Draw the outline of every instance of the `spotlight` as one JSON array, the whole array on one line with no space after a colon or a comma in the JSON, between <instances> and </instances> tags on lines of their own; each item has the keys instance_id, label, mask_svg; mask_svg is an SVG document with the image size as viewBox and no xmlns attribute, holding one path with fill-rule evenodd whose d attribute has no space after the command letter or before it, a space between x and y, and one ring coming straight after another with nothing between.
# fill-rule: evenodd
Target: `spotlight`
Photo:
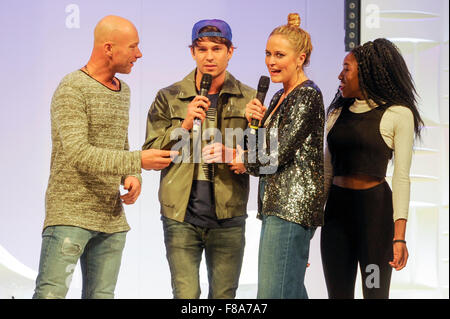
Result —
<instances>
[{"instance_id":1,"label":"spotlight","mask_svg":"<svg viewBox=\"0 0 450 319\"><path fill-rule=\"evenodd\" d=\"M361 0L345 0L345 20L344 18L345 24L345 50L346 52L350 51L354 48L360 44L360 14Z\"/></svg>"}]
</instances>

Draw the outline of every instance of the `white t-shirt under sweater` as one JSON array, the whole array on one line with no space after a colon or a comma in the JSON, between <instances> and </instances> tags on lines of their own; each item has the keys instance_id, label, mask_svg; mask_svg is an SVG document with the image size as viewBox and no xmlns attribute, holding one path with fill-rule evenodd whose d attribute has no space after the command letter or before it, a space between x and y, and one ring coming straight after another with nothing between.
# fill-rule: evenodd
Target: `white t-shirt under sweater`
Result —
<instances>
[{"instance_id":1,"label":"white t-shirt under sweater","mask_svg":"<svg viewBox=\"0 0 450 319\"><path fill-rule=\"evenodd\" d=\"M409 176L411 164L414 138L414 120L413 115L410 109L404 106L393 105L389 107L385 112L380 122L380 133L387 146L393 150L394 154L394 168L392 182L394 221L398 219L407 219L408 215L410 195L410 178ZM327 194L332 183L333 177L333 168L331 162L331 157L326 138L325 139L325 161L324 165L325 175L325 194ZM349 110L354 113L362 113L367 112L378 106L372 102L368 105L366 101L356 99L353 105L350 106ZM326 124L325 138L327 136L340 114L342 108L331 111Z\"/></svg>"}]
</instances>

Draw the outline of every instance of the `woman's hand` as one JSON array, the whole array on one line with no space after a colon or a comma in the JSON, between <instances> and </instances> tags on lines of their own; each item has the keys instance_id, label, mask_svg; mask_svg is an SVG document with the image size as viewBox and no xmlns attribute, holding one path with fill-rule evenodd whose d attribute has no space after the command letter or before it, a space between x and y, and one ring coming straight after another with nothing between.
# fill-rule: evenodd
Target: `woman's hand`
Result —
<instances>
[{"instance_id":1,"label":"woman's hand","mask_svg":"<svg viewBox=\"0 0 450 319\"><path fill-rule=\"evenodd\" d=\"M407 219L396 219L394 226L394 231L393 254L393 260L389 262L390 266L396 269L397 271L403 269L406 265L409 256L406 244L406 242L403 242L405 238ZM401 241L394 241L399 240Z\"/></svg>"},{"instance_id":2,"label":"woman's hand","mask_svg":"<svg viewBox=\"0 0 450 319\"><path fill-rule=\"evenodd\" d=\"M406 266L409 254L408 255L408 250L406 244L407 243L399 242L394 242L393 245L393 260L389 262L390 266L394 268L398 271L402 269Z\"/></svg>"},{"instance_id":3,"label":"woman's hand","mask_svg":"<svg viewBox=\"0 0 450 319\"><path fill-rule=\"evenodd\" d=\"M259 100L255 98L255 99L252 100L246 105L245 116L248 122L251 123L252 119L256 119L260 121L262 120L267 109Z\"/></svg>"},{"instance_id":4,"label":"woman's hand","mask_svg":"<svg viewBox=\"0 0 450 319\"><path fill-rule=\"evenodd\" d=\"M230 169L231 170L236 174L244 174L246 171L246 169L242 159L244 151L240 145L238 144L236 148L235 156L234 157L232 162L228 164Z\"/></svg>"}]
</instances>

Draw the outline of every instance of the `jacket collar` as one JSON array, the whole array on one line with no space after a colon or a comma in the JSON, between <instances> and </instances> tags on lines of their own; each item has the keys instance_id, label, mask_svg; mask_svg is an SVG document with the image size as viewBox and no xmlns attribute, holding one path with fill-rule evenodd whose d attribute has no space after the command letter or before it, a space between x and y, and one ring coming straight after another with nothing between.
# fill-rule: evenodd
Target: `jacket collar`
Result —
<instances>
[{"instance_id":1,"label":"jacket collar","mask_svg":"<svg viewBox=\"0 0 450 319\"><path fill-rule=\"evenodd\" d=\"M177 94L177 98L184 99L192 98L198 95L195 85L195 81L196 69L194 69L191 73L186 76L180 83L179 93ZM243 95L238 85L238 81L226 70L225 80L219 95L225 94L236 95Z\"/></svg>"}]
</instances>

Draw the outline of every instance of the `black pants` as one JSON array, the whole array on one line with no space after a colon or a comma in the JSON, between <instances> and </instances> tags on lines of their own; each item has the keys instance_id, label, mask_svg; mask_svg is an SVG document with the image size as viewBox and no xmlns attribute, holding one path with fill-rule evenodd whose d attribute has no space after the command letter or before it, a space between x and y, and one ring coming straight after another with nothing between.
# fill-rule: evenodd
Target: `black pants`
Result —
<instances>
[{"instance_id":1,"label":"black pants","mask_svg":"<svg viewBox=\"0 0 450 319\"><path fill-rule=\"evenodd\" d=\"M321 253L324 272L329 298L354 299L354 293L358 262L360 266L364 298L370 298L385 299L389 298L389 291L392 269L388 262L392 260L393 252L392 242L394 229L392 199L392 193L388 184L385 182L366 190L355 190L343 188L335 185L331 187L326 207L324 225L321 231Z\"/></svg>"}]
</instances>

